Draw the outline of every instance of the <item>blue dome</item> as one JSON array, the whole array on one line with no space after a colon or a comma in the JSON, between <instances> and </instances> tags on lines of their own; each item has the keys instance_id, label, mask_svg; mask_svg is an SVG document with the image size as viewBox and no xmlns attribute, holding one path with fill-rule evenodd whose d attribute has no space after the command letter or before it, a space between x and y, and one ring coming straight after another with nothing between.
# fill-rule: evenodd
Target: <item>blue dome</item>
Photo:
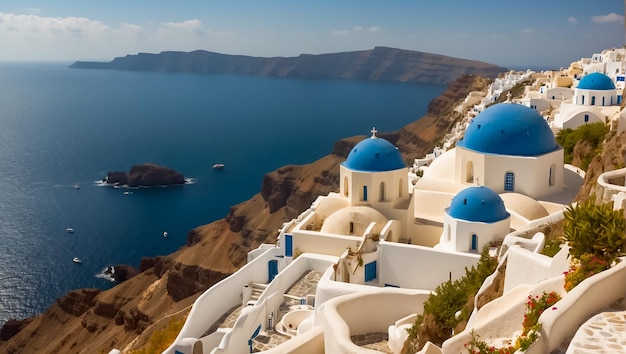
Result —
<instances>
[{"instance_id":1,"label":"blue dome","mask_svg":"<svg viewBox=\"0 0 626 354\"><path fill-rule=\"evenodd\" d=\"M590 73L582 78L578 84L577 89L598 90L611 90L615 89L615 86L611 79L607 75L600 73Z\"/></svg>"},{"instance_id":2,"label":"blue dome","mask_svg":"<svg viewBox=\"0 0 626 354\"><path fill-rule=\"evenodd\" d=\"M391 171L407 167L400 153L393 144L384 139L373 136L362 141L355 145L349 154L346 160L342 165L352 170L359 171L378 172Z\"/></svg>"},{"instance_id":3,"label":"blue dome","mask_svg":"<svg viewBox=\"0 0 626 354\"><path fill-rule=\"evenodd\" d=\"M479 187L470 187L463 190L456 195L452 200L450 206L446 211L453 218L467 221L476 222L492 223L504 220L511 215L506 210L503 201L497 193L487 187L481 186Z\"/></svg>"},{"instance_id":4,"label":"blue dome","mask_svg":"<svg viewBox=\"0 0 626 354\"><path fill-rule=\"evenodd\" d=\"M500 103L489 107L474 118L466 130L464 138L457 142L458 146L481 153L521 156L539 156L559 149L554 136L546 121L534 110L523 105L508 103Z\"/></svg>"}]
</instances>

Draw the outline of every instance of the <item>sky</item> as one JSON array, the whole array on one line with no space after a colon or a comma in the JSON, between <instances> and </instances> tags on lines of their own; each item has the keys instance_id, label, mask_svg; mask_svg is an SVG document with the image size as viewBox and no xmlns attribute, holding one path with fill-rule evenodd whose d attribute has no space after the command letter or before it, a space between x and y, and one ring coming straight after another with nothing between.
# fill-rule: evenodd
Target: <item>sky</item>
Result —
<instances>
[{"instance_id":1,"label":"sky","mask_svg":"<svg viewBox=\"0 0 626 354\"><path fill-rule=\"evenodd\" d=\"M383 46L434 53L483 61L508 67L554 68L565 67L572 62L609 48L624 46L625 41L624 20L624 2L617 0L529 0L522 1L496 0L467 1L460 0L228 0L0 0L0 61L108 61L128 54L202 50L222 53L269 57L328 53L370 49L376 46Z\"/></svg>"}]
</instances>

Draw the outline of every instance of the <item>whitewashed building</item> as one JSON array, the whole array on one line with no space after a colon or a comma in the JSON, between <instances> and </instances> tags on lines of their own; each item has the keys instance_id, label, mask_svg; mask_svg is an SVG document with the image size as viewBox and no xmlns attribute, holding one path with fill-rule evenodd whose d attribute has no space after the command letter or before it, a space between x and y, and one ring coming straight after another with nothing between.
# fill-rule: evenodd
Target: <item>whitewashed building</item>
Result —
<instances>
[{"instance_id":1,"label":"whitewashed building","mask_svg":"<svg viewBox=\"0 0 626 354\"><path fill-rule=\"evenodd\" d=\"M559 112L554 116L553 127L561 129L574 129L583 124L590 123L602 123L607 124L609 120L617 114L622 100L622 96L621 92L617 90L613 80L606 75L601 73L590 73L581 79L574 90L574 94L571 101L562 103Z\"/></svg>"}]
</instances>

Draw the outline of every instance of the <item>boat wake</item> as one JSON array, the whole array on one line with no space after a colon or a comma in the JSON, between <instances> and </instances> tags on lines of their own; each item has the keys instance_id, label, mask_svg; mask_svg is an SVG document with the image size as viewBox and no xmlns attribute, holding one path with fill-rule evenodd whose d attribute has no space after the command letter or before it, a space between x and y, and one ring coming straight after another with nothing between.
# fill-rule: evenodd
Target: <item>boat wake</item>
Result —
<instances>
[{"instance_id":1,"label":"boat wake","mask_svg":"<svg viewBox=\"0 0 626 354\"><path fill-rule=\"evenodd\" d=\"M102 187L110 187L118 189L118 188L133 189L148 188L152 188L147 186L133 187L129 187L128 185L110 184L105 181L101 180L97 180L93 182L95 186ZM185 183L184 184L186 185L191 184L195 184L197 179L190 177L184 179ZM159 186L162 187L173 187L171 186ZM179 185L172 185L175 186L181 186Z\"/></svg>"}]
</instances>

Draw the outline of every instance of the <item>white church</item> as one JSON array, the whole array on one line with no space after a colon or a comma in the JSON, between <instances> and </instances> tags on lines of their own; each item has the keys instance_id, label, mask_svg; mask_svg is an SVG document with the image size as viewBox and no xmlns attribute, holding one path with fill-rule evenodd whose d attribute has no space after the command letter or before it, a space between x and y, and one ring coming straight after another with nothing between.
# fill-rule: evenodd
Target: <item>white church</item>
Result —
<instances>
[{"instance_id":1,"label":"white church","mask_svg":"<svg viewBox=\"0 0 626 354\"><path fill-rule=\"evenodd\" d=\"M601 73L595 72L586 75L578 81L577 85L573 90L573 95L570 101L565 101L561 103L560 108L554 119L553 126L557 128L565 129L569 128L574 129L583 124L600 122L607 125L608 118L616 114L619 110L622 99L621 92L617 89L613 80L608 75Z\"/></svg>"}]
</instances>

